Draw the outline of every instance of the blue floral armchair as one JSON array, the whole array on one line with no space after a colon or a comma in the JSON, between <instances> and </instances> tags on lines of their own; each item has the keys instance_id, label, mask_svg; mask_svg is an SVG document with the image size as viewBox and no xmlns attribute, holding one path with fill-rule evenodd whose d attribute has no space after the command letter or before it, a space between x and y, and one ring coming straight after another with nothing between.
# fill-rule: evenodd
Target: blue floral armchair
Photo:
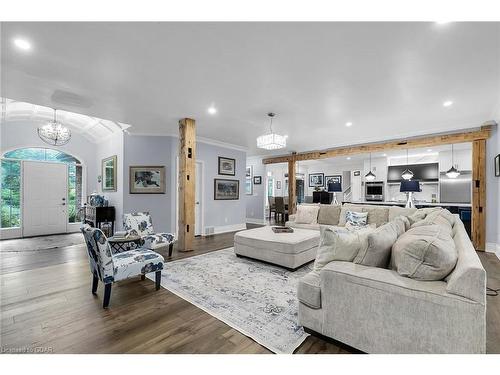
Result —
<instances>
[{"instance_id":1,"label":"blue floral armchair","mask_svg":"<svg viewBox=\"0 0 500 375\"><path fill-rule=\"evenodd\" d=\"M160 248L169 247L169 257L172 255L173 245L175 241L175 236L170 233L155 233L153 228L152 219L148 212L133 212L135 213L124 214L123 227L130 233L139 235L144 241L143 247L152 250L156 250Z\"/></svg>"},{"instance_id":2,"label":"blue floral armchair","mask_svg":"<svg viewBox=\"0 0 500 375\"><path fill-rule=\"evenodd\" d=\"M105 286L103 308L107 308L110 300L111 290L112 283L134 277L139 276L144 279L145 274L155 272L156 290L159 290L161 278L161 270L163 269L164 259L161 255L149 249L141 248L131 250L121 253L113 254L106 237L100 229L91 227L85 224L81 228L87 246L90 269L93 276L92 293L96 294L99 279Z\"/></svg>"}]
</instances>

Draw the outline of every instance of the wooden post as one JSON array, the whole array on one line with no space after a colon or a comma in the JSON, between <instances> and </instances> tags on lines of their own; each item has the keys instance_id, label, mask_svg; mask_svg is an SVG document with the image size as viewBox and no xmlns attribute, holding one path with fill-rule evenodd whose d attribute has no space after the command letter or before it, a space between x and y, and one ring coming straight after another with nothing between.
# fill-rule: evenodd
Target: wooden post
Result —
<instances>
[{"instance_id":1,"label":"wooden post","mask_svg":"<svg viewBox=\"0 0 500 375\"><path fill-rule=\"evenodd\" d=\"M288 161L288 197L289 195L288 212L290 214L294 214L296 211L296 173L295 153L293 153L291 160Z\"/></svg>"},{"instance_id":2,"label":"wooden post","mask_svg":"<svg viewBox=\"0 0 500 375\"><path fill-rule=\"evenodd\" d=\"M473 193L472 200L472 227L471 229L472 241L476 250L485 251L486 233L486 168L485 164L486 158L486 140L483 139L472 141L472 189Z\"/></svg>"},{"instance_id":3,"label":"wooden post","mask_svg":"<svg viewBox=\"0 0 500 375\"><path fill-rule=\"evenodd\" d=\"M195 231L195 153L196 139L195 120L187 118L179 120L179 192L179 219L178 226L179 230L178 237L178 249L181 251L189 251L193 250L193 243Z\"/></svg>"}]
</instances>

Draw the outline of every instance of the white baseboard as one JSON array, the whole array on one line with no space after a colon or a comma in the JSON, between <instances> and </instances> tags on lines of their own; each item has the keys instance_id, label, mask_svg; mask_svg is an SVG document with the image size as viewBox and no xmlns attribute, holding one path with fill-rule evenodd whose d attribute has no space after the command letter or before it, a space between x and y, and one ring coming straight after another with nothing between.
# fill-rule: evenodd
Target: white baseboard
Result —
<instances>
[{"instance_id":1,"label":"white baseboard","mask_svg":"<svg viewBox=\"0 0 500 375\"><path fill-rule=\"evenodd\" d=\"M246 223L256 224L265 225L266 225L266 220L264 219L248 218L246 218Z\"/></svg>"},{"instance_id":2,"label":"white baseboard","mask_svg":"<svg viewBox=\"0 0 500 375\"><path fill-rule=\"evenodd\" d=\"M22 229L20 228L0 228L0 239L3 240L19 238L21 238L22 234Z\"/></svg>"},{"instance_id":3,"label":"white baseboard","mask_svg":"<svg viewBox=\"0 0 500 375\"><path fill-rule=\"evenodd\" d=\"M500 259L500 244L492 243L486 243L485 252L495 253L498 258Z\"/></svg>"},{"instance_id":4,"label":"white baseboard","mask_svg":"<svg viewBox=\"0 0 500 375\"><path fill-rule=\"evenodd\" d=\"M214 227L214 234L219 234L224 233L237 231L246 229L246 223L242 223L240 224L235 224L231 225L219 226Z\"/></svg>"}]
</instances>

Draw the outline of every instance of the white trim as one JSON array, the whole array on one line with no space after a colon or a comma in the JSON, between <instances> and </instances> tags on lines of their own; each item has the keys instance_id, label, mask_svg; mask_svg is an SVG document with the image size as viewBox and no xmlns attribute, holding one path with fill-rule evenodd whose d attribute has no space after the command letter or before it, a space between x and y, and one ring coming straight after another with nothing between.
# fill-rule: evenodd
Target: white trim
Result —
<instances>
[{"instance_id":1,"label":"white trim","mask_svg":"<svg viewBox=\"0 0 500 375\"><path fill-rule=\"evenodd\" d=\"M243 230L247 229L246 228L246 223L242 223L240 224L236 224L221 226L215 226L214 229L214 234L218 234Z\"/></svg>"},{"instance_id":2,"label":"white trim","mask_svg":"<svg viewBox=\"0 0 500 375\"><path fill-rule=\"evenodd\" d=\"M246 152L249 150L248 147L243 146L224 142L209 138L204 137L196 136L196 142L212 145L224 148L231 149L239 151ZM126 136L147 136L156 137L163 136L168 137L179 138L179 134L175 133L136 133L128 132Z\"/></svg>"},{"instance_id":3,"label":"white trim","mask_svg":"<svg viewBox=\"0 0 500 375\"><path fill-rule=\"evenodd\" d=\"M67 229L66 233L75 233L80 231L80 226L81 228L82 224L81 222L77 222L75 223L68 223L67 225Z\"/></svg>"},{"instance_id":4,"label":"white trim","mask_svg":"<svg viewBox=\"0 0 500 375\"><path fill-rule=\"evenodd\" d=\"M0 228L0 238L1 240L5 240L17 238L21 238L22 236L22 228L20 227L17 227L13 228Z\"/></svg>"},{"instance_id":5,"label":"white trim","mask_svg":"<svg viewBox=\"0 0 500 375\"><path fill-rule=\"evenodd\" d=\"M250 218L246 218L246 223L257 224L266 225L267 223L265 219Z\"/></svg>"}]
</instances>

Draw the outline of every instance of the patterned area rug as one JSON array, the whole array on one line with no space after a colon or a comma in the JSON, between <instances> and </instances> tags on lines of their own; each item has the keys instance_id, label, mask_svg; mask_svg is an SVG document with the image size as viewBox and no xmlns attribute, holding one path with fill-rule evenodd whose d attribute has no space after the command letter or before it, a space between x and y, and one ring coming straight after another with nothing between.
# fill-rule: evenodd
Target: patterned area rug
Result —
<instances>
[{"instance_id":1,"label":"patterned area rug","mask_svg":"<svg viewBox=\"0 0 500 375\"><path fill-rule=\"evenodd\" d=\"M166 263L162 276L161 285L165 288L217 318L275 353L292 353L308 336L298 324L298 300L296 294L298 279L312 270L312 263L304 266L294 272L275 266L244 258L237 258L232 247L221 250L172 262Z\"/></svg>"}]
</instances>

